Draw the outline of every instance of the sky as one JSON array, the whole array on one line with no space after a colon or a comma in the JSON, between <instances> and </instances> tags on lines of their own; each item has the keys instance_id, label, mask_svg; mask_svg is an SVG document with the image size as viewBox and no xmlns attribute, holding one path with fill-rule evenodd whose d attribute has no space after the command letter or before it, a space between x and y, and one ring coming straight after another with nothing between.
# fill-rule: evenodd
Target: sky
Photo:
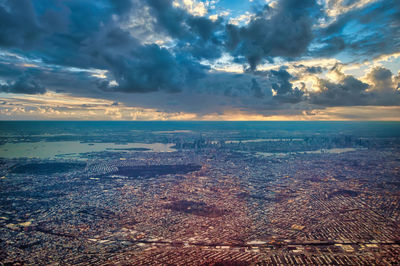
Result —
<instances>
[{"instance_id":1,"label":"sky","mask_svg":"<svg viewBox=\"0 0 400 266\"><path fill-rule=\"evenodd\" d=\"M400 1L396 0L136 0L0 0L0 120L400 120Z\"/></svg>"}]
</instances>

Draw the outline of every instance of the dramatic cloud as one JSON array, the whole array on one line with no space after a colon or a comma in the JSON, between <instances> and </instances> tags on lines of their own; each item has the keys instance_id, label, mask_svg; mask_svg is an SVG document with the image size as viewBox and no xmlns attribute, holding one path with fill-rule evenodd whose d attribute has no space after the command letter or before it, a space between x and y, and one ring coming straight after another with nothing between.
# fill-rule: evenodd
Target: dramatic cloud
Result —
<instances>
[{"instance_id":1,"label":"dramatic cloud","mask_svg":"<svg viewBox=\"0 0 400 266\"><path fill-rule=\"evenodd\" d=\"M314 41L316 48L312 50L312 54L318 56L332 56L343 51L365 59L382 54L389 54L398 51L400 47L400 8L399 1L393 0L387 0L383 1L362 1L367 4L361 5L354 5L353 9L346 8L346 1L337 1L336 7L342 7L342 10L334 20L326 26L321 27L316 33L316 37Z\"/></svg>"},{"instance_id":2,"label":"dramatic cloud","mask_svg":"<svg viewBox=\"0 0 400 266\"><path fill-rule=\"evenodd\" d=\"M28 0L16 0L14 1L8 1L2 4L0 1L0 45L4 47L14 48L15 47L21 47L28 48L34 44L38 40L42 33L37 21L35 11L32 2Z\"/></svg>"},{"instance_id":3,"label":"dramatic cloud","mask_svg":"<svg viewBox=\"0 0 400 266\"><path fill-rule=\"evenodd\" d=\"M327 106L341 106L364 105L368 105L370 95L366 94L366 89L368 88L368 84L362 82L352 76L345 76L336 83L324 79L320 79L318 86L320 88L320 92L312 93L311 96L311 103Z\"/></svg>"},{"instance_id":4,"label":"dramatic cloud","mask_svg":"<svg viewBox=\"0 0 400 266\"><path fill-rule=\"evenodd\" d=\"M67 0L43 0L39 1L19 0L0 0L0 90L3 96L9 94L33 95L62 94L77 97L95 98L118 103L114 108L121 106L151 109L178 114L182 113L202 116L246 113L264 116L310 114L312 110L339 107L364 106L400 106L399 96L400 40L400 3L395 0L365 0L361 1L305 0L249 1L247 10L232 9L238 2L233 1L229 8L223 2L200 0ZM376 58L384 58L377 63Z\"/></svg>"},{"instance_id":5,"label":"dramatic cloud","mask_svg":"<svg viewBox=\"0 0 400 266\"><path fill-rule=\"evenodd\" d=\"M368 73L366 77L369 82L373 84L373 88L374 90L390 92L396 89L398 84L394 84L394 81L392 77L393 75L391 71L390 70L383 67L374 67L371 72Z\"/></svg>"},{"instance_id":6,"label":"dramatic cloud","mask_svg":"<svg viewBox=\"0 0 400 266\"><path fill-rule=\"evenodd\" d=\"M233 25L227 25L227 30L228 40L226 45L235 56L244 56L247 60L252 70L265 59L270 61L275 57L282 57L293 58L301 55L305 52L313 37L312 28L313 24L320 14L320 6L313 0L295 1L297 0L282 0L273 8L267 4L255 17L253 17L248 25L243 27L237 27Z\"/></svg>"},{"instance_id":7,"label":"dramatic cloud","mask_svg":"<svg viewBox=\"0 0 400 266\"><path fill-rule=\"evenodd\" d=\"M158 90L179 91L183 85L201 75L205 67L194 61L190 60L184 52L172 55L171 51L154 44L141 44L140 40L135 39L127 30L120 27L118 23L133 4L129 1L115 1L105 2L77 1L57 2L53 5L49 1L44 14L32 14L32 8L29 1L20 5L26 5L28 10L19 11L14 1L8 1L1 11L11 18L15 8L20 12L25 12L21 16L29 15L33 16L38 29L36 35L41 37L40 41L36 39L36 47L33 43L27 44L32 39L10 44L21 49L30 48L26 52L28 56L41 58L47 64L61 65L67 67L104 69L110 71L109 76L117 82L115 86L108 85L106 81L100 82L100 89L115 90L127 92L145 92ZM169 7L173 10L186 15L193 27L202 38L207 38L207 25L198 19L188 15L182 10ZM27 32L31 32L31 26L17 25L15 30L23 36L27 36ZM47 25L59 25L55 30L53 26L49 29L41 28ZM58 21L50 24L48 20L58 17ZM44 7L39 5L38 9Z\"/></svg>"},{"instance_id":8,"label":"dramatic cloud","mask_svg":"<svg viewBox=\"0 0 400 266\"><path fill-rule=\"evenodd\" d=\"M381 105L399 105L400 101L400 92L395 89L392 80L392 74L390 70L381 67L377 67L367 74L367 79L372 83L370 84L365 83L350 75L344 75L340 70L340 66L336 66L332 71L338 76L338 81L334 82L324 79L319 79L318 88L319 86L319 91L310 94L310 102L314 104L326 106L358 106Z\"/></svg>"},{"instance_id":9,"label":"dramatic cloud","mask_svg":"<svg viewBox=\"0 0 400 266\"><path fill-rule=\"evenodd\" d=\"M8 84L2 85L0 85L0 91L5 92L14 93L35 94L42 94L46 92L46 89L40 85L34 80L33 80L26 76L22 76L15 81Z\"/></svg>"}]
</instances>

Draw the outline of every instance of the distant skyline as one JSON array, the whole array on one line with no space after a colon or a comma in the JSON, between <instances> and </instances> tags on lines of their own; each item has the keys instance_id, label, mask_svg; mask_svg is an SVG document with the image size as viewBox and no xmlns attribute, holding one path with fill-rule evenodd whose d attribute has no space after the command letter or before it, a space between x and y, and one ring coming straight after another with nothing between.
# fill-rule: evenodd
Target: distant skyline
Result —
<instances>
[{"instance_id":1,"label":"distant skyline","mask_svg":"<svg viewBox=\"0 0 400 266\"><path fill-rule=\"evenodd\" d=\"M21 0L0 0L0 120L393 120L400 121L400 1L394 0L206 0L44 0L39 1Z\"/></svg>"}]
</instances>

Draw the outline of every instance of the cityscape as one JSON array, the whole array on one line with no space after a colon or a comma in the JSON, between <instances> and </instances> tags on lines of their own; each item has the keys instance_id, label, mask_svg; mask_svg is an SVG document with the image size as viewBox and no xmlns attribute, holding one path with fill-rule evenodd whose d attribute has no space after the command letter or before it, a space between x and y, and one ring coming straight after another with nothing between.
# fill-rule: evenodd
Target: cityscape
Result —
<instances>
[{"instance_id":1,"label":"cityscape","mask_svg":"<svg viewBox=\"0 0 400 266\"><path fill-rule=\"evenodd\" d=\"M40 264L147 265L394 265L399 263L400 251L400 160L399 123L361 123L291 122L286 123L287 131L280 131L281 137L275 136L274 126L286 127L281 122L249 122L235 123L223 122L224 130L219 129L218 123L198 122L152 122L148 124L137 122L73 122L37 122L42 126L35 127L35 122L2 122L2 126L10 128L2 131L1 168L0 259L4 265ZM52 158L7 158L6 145L46 143L80 142L91 149L106 139L118 139L119 147L134 143L139 139L146 144L164 143L169 149L165 151L155 151L150 148L122 148L76 154L59 154ZM332 125L338 132L326 134ZM169 128L177 126L183 129L173 131ZM61 131L67 127L72 129L69 133ZM314 132L305 131L311 125Z\"/></svg>"}]
</instances>

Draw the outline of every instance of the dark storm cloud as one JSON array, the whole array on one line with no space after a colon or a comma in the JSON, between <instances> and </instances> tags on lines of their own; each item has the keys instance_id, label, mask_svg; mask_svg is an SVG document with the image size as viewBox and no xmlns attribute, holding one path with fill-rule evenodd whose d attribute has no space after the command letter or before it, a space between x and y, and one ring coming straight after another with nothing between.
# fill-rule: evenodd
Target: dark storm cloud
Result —
<instances>
[{"instance_id":1,"label":"dark storm cloud","mask_svg":"<svg viewBox=\"0 0 400 266\"><path fill-rule=\"evenodd\" d=\"M0 61L0 77L3 79L7 80L11 79L15 79L22 74L23 70L22 67L19 67L15 65L6 63Z\"/></svg>"},{"instance_id":2,"label":"dark storm cloud","mask_svg":"<svg viewBox=\"0 0 400 266\"><path fill-rule=\"evenodd\" d=\"M341 106L364 105L368 105L370 96L366 91L368 84L362 82L352 76L346 76L337 83L332 82L324 79L320 79L318 86L321 90L320 92L312 93L310 99L310 103L326 106Z\"/></svg>"},{"instance_id":3,"label":"dark storm cloud","mask_svg":"<svg viewBox=\"0 0 400 266\"><path fill-rule=\"evenodd\" d=\"M289 103L293 104L303 102L301 101L305 100L304 95L304 91L296 87L295 87L288 93L281 95L277 94L279 95L274 96L274 98L277 102L282 103Z\"/></svg>"},{"instance_id":4,"label":"dark storm cloud","mask_svg":"<svg viewBox=\"0 0 400 266\"><path fill-rule=\"evenodd\" d=\"M272 69L269 73L270 76L276 78L277 80L277 82L272 84L272 88L276 91L277 95L283 95L289 93L292 89L292 85L290 81L290 80L292 77L286 70L282 69L281 69L277 71L273 70Z\"/></svg>"},{"instance_id":5,"label":"dark storm cloud","mask_svg":"<svg viewBox=\"0 0 400 266\"><path fill-rule=\"evenodd\" d=\"M99 88L109 91L138 92L146 92L159 90L178 91L190 80L202 75L204 67L195 61L190 60L190 54L185 51L178 51L173 54L168 50L155 44L141 44L140 40L135 39L128 31L120 27L121 20L134 2L128 1L53 1L35 2L37 6L35 11L29 1L26 7L20 10L14 1L5 1L5 6L1 9L5 25L17 25L12 29L21 35L21 41L12 43L4 41L0 44L4 46L11 45L15 48L24 49L28 55L41 58L44 63L79 68L94 68L108 70L110 78L115 79L118 84L117 86L111 86L105 82L101 82ZM205 40L210 38L211 25L208 20L185 15L185 21L190 27L190 34L196 34ZM29 42L29 50L25 50L29 41L25 37L34 25L37 32L36 44ZM21 18L27 14L32 21L31 26L26 25ZM183 16L186 14L183 10L171 8ZM48 20L59 20L53 23L48 23ZM11 18L21 23L12 23ZM166 3L170 6L171 2L165 1L159 3ZM19 18L13 18L23 11ZM50 25L57 25L57 29L49 26Z\"/></svg>"},{"instance_id":6,"label":"dark storm cloud","mask_svg":"<svg viewBox=\"0 0 400 266\"><path fill-rule=\"evenodd\" d=\"M164 90L174 92L180 91L183 86L192 80L203 75L203 67L200 65L188 60L185 56L174 56L167 50L156 45L141 46L130 53L129 57L120 58L119 55L109 59L110 65L110 69L119 85L115 87L108 86L108 90L116 90L126 92L146 92L160 90Z\"/></svg>"},{"instance_id":7,"label":"dark storm cloud","mask_svg":"<svg viewBox=\"0 0 400 266\"><path fill-rule=\"evenodd\" d=\"M223 30L222 24L222 20L212 21L209 18L194 16L179 8L174 7L171 0L146 0L151 8L151 13L156 20L155 27L158 31L162 31L174 38L178 40L175 48L182 52L184 52L198 59L212 59L220 57L223 49L222 42L217 35L217 31Z\"/></svg>"},{"instance_id":8,"label":"dark storm cloud","mask_svg":"<svg viewBox=\"0 0 400 266\"><path fill-rule=\"evenodd\" d=\"M304 83L302 88L293 87L292 81L296 79L296 77L290 74L284 67L278 70L258 71L254 72L255 75L259 76L263 79L268 81L267 90L272 92L274 90L275 94L268 103L269 104L292 103L296 103L300 102L304 100Z\"/></svg>"},{"instance_id":9,"label":"dark storm cloud","mask_svg":"<svg viewBox=\"0 0 400 266\"><path fill-rule=\"evenodd\" d=\"M158 29L166 31L171 36L180 40L189 41L199 37L204 40L208 40L213 37L215 30L221 26L221 22L219 19L215 22L203 17L197 17L187 13L187 12L182 9L174 7L171 0L146 0L152 10L152 13L156 19Z\"/></svg>"},{"instance_id":10,"label":"dark storm cloud","mask_svg":"<svg viewBox=\"0 0 400 266\"><path fill-rule=\"evenodd\" d=\"M27 54L41 58L45 63L80 68L95 68L108 70L110 79L115 79L118 85L112 87L107 81L99 82L99 88L109 91L138 92L146 92L160 90L176 92L197 78L203 76L206 68L191 58L216 58L220 56L221 47L218 40L213 34L220 23L212 21L202 17L195 17L178 8L174 8L171 1L148 1L156 18L156 24L173 37L178 38L176 49L172 51L154 44L141 44L140 40L135 39L127 30L121 29L118 19L113 19L113 13L123 18L132 6L142 4L137 1L70 1L66 2L56 1L48 1L38 2L35 11L29 1L27 8L20 11L13 1L6 1L1 11L5 14L5 19L11 20L19 12L28 13L32 21L31 26L35 26L35 31L21 22L12 29L23 36L28 32L37 32L36 46L32 47L33 43L29 42L30 50L26 51ZM9 43L15 48L26 49L28 42L26 38L19 42ZM6 20L4 25L14 25ZM19 17L14 21L22 21Z\"/></svg>"},{"instance_id":11,"label":"dark storm cloud","mask_svg":"<svg viewBox=\"0 0 400 266\"><path fill-rule=\"evenodd\" d=\"M29 94L45 92L41 88L45 88L48 90L59 92L74 93L72 94L81 93L85 93L87 97L96 92L94 90L99 79L92 76L91 72L83 69L72 69L56 66L49 67L36 65L24 66L26 58L13 58L12 54L11 56L0 56L0 75L2 82L8 85L2 90L5 91L7 86L9 90L13 89L13 93L26 93L22 88L17 89L12 85L15 83L22 87L25 84L36 84L38 89L34 89L34 86L28 86L31 93ZM1 61L7 59L10 63L5 63ZM27 82L16 82L21 80Z\"/></svg>"},{"instance_id":12,"label":"dark storm cloud","mask_svg":"<svg viewBox=\"0 0 400 266\"><path fill-rule=\"evenodd\" d=\"M37 76L42 74L41 70L33 68L26 68L19 65L9 64L10 63L1 62L2 57L0 57L0 76L3 82L0 85L0 91L3 92L13 93L28 94L42 94L46 92L45 87ZM14 58L15 62L18 62L18 59Z\"/></svg>"},{"instance_id":13,"label":"dark storm cloud","mask_svg":"<svg viewBox=\"0 0 400 266\"><path fill-rule=\"evenodd\" d=\"M208 95L209 100L191 103L191 106L183 106L185 112L192 112L197 105L197 109L200 105L203 110L195 109L196 113L209 112L223 113L223 110L228 109L235 108L263 113L283 109L288 109L295 108L293 105L300 103L305 100L304 95L304 91L296 87L293 87L290 81L295 78L289 74L286 70L282 69L281 70L259 71L254 72L250 71L244 74L222 73L212 73L199 80L202 85L196 84L195 90L191 92L195 95ZM278 94L273 95L272 91L277 85L282 87Z\"/></svg>"},{"instance_id":14,"label":"dark storm cloud","mask_svg":"<svg viewBox=\"0 0 400 266\"><path fill-rule=\"evenodd\" d=\"M334 82L323 79L319 79L318 85L319 91L310 93L309 100L310 103L322 106L362 106L381 105L383 106L400 105L400 92L396 90L393 80L394 78L390 70L381 67L377 67L367 74L367 78L371 84L368 84L361 81L353 76L344 74L340 71L340 67L336 66L333 70L340 78L338 82Z\"/></svg>"},{"instance_id":15,"label":"dark storm cloud","mask_svg":"<svg viewBox=\"0 0 400 266\"><path fill-rule=\"evenodd\" d=\"M4 85L0 85L0 91L3 92L13 93L34 94L42 94L46 92L46 89L42 86L36 81L32 79L28 76L25 75L18 78L18 79L14 81Z\"/></svg>"},{"instance_id":16,"label":"dark storm cloud","mask_svg":"<svg viewBox=\"0 0 400 266\"><path fill-rule=\"evenodd\" d=\"M258 98L262 98L264 97L264 93L263 93L261 88L256 79L254 78L252 79L252 83L251 90L253 91L254 95L254 97Z\"/></svg>"},{"instance_id":17,"label":"dark storm cloud","mask_svg":"<svg viewBox=\"0 0 400 266\"><path fill-rule=\"evenodd\" d=\"M373 84L374 89L378 90L387 91L391 91L395 89L395 85L392 78L393 74L390 70L383 67L377 67L373 68L367 75L368 80Z\"/></svg>"},{"instance_id":18,"label":"dark storm cloud","mask_svg":"<svg viewBox=\"0 0 400 266\"><path fill-rule=\"evenodd\" d=\"M312 28L315 21L320 15L320 6L313 0L296 1L298 0L283 0L278 2L277 7L273 8L267 5L251 21L247 26L239 27L232 25L227 25L227 41L226 46L234 56L244 56L247 60L252 70L265 59L270 60L275 57L279 57L294 58L303 54L307 49L313 38Z\"/></svg>"},{"instance_id":19,"label":"dark storm cloud","mask_svg":"<svg viewBox=\"0 0 400 266\"><path fill-rule=\"evenodd\" d=\"M292 85L291 80L295 78L285 70L282 69L278 71L271 70L269 74L270 78L275 77L276 81L272 84L272 88L276 93L274 100L281 103L298 103L304 100L304 83L302 90Z\"/></svg>"},{"instance_id":20,"label":"dark storm cloud","mask_svg":"<svg viewBox=\"0 0 400 266\"><path fill-rule=\"evenodd\" d=\"M0 2L0 46L12 48L15 47L23 47L27 48L33 45L37 41L41 34L41 30L38 24L32 2L28 0L12 0L4 3Z\"/></svg>"},{"instance_id":21,"label":"dark storm cloud","mask_svg":"<svg viewBox=\"0 0 400 266\"><path fill-rule=\"evenodd\" d=\"M228 97L235 98L234 102L234 106L251 110L271 109L273 110L283 108L288 103L295 104L305 100L304 93L304 86L300 89L293 86L291 82L296 77L294 77L284 69L279 70L259 71L254 72L249 70L247 73L243 74L213 74L212 77L208 76L204 79L199 81L203 84L205 84L205 87L210 88L208 94L220 95L223 91L223 95ZM272 94L274 90L276 94Z\"/></svg>"}]
</instances>

